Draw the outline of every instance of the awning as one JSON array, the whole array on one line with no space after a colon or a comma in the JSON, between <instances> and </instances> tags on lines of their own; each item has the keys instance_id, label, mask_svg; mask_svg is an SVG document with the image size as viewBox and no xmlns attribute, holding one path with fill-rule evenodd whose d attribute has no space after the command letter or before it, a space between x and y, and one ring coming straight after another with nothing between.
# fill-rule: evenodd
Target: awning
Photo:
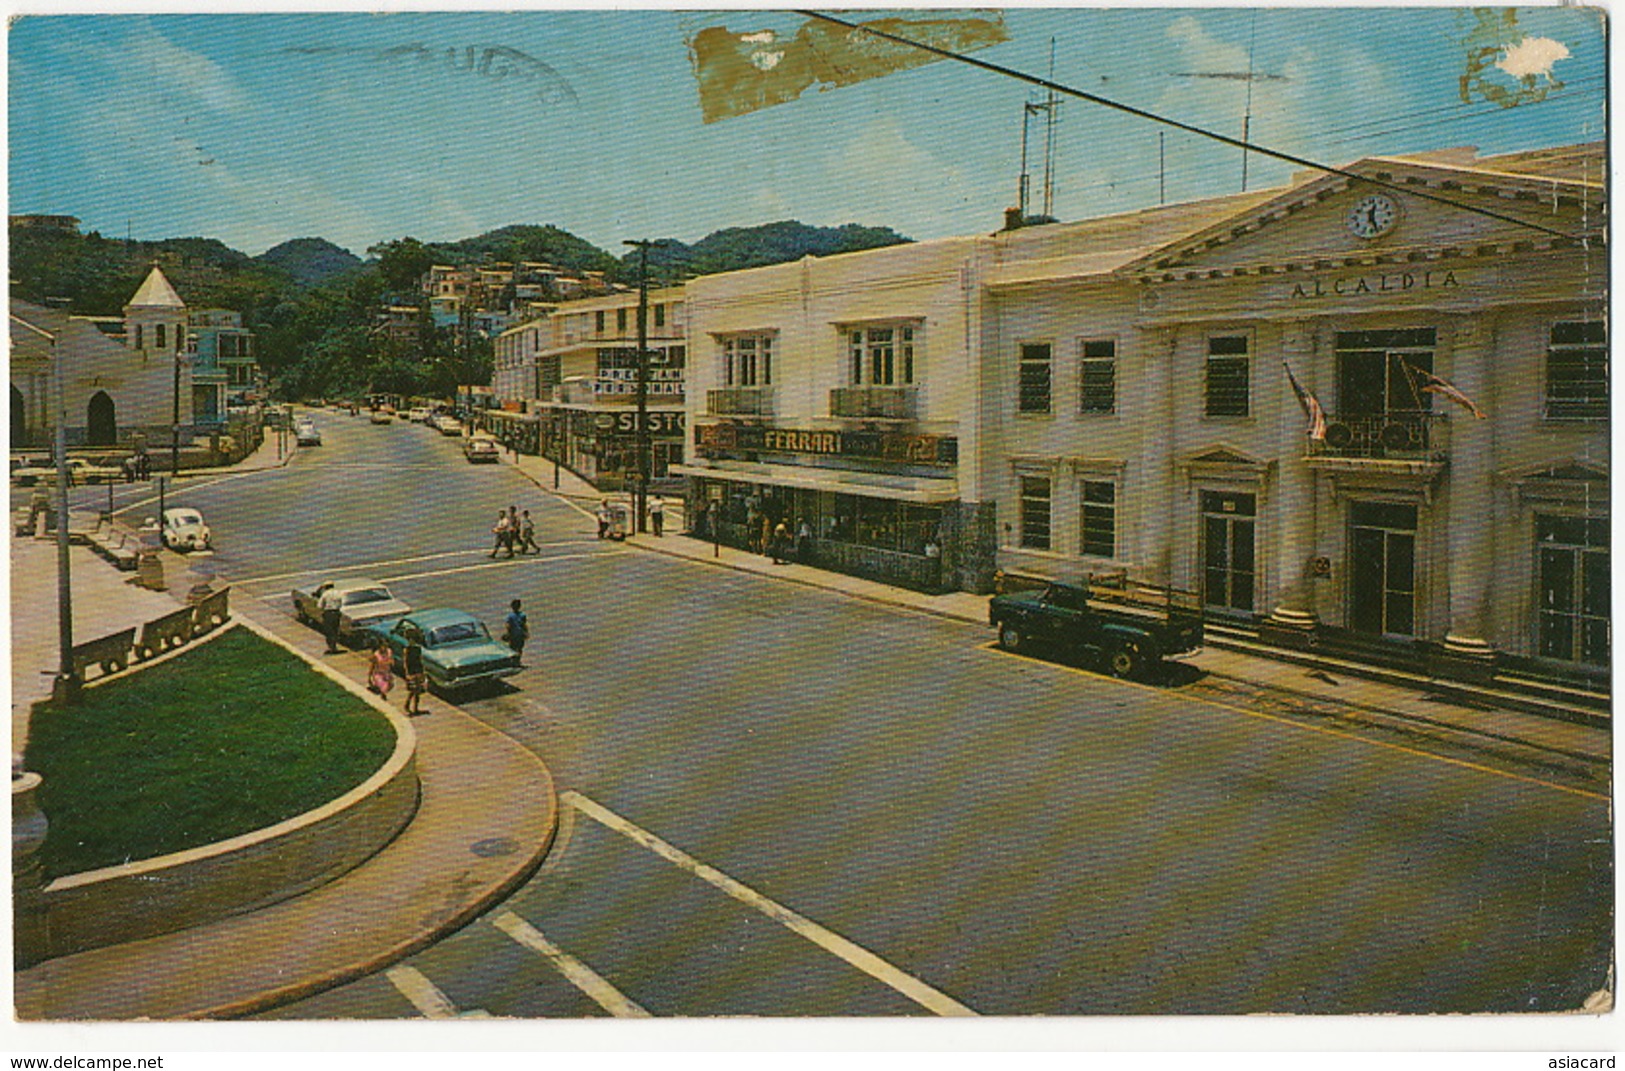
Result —
<instances>
[{"instance_id":1,"label":"awning","mask_svg":"<svg viewBox=\"0 0 1625 1071\"><path fill-rule=\"evenodd\" d=\"M959 500L958 479L906 476L731 461L707 466L671 465L670 472L684 476L755 483L783 487L889 499L919 504L944 504Z\"/></svg>"}]
</instances>

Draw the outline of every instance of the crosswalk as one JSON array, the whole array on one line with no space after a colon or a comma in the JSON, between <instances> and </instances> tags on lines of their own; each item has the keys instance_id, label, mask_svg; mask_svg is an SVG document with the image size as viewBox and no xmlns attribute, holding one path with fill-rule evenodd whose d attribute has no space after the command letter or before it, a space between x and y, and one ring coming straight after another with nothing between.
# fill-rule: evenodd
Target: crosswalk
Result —
<instances>
[{"instance_id":1,"label":"crosswalk","mask_svg":"<svg viewBox=\"0 0 1625 1071\"><path fill-rule=\"evenodd\" d=\"M567 791L560 794L560 805L637 845L681 871L713 887L900 994L926 1010L940 1016L975 1016L970 1008L859 945L717 870L577 791ZM534 922L505 907L485 919L483 923L543 959L553 971L613 1018L651 1018L651 1013L597 970L545 934ZM441 1020L491 1017L491 1013L481 1008L462 1009L418 968L402 963L385 971L385 976L422 1018Z\"/></svg>"}]
</instances>

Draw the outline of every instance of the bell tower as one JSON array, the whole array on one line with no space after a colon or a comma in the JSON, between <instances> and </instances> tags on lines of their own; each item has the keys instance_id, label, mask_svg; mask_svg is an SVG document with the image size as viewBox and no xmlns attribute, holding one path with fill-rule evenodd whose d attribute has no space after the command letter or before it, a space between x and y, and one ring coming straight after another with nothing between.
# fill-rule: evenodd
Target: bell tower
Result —
<instances>
[{"instance_id":1,"label":"bell tower","mask_svg":"<svg viewBox=\"0 0 1625 1071\"><path fill-rule=\"evenodd\" d=\"M149 274L124 308L125 345L146 355L172 358L174 354L184 350L187 318L185 303L155 263Z\"/></svg>"}]
</instances>

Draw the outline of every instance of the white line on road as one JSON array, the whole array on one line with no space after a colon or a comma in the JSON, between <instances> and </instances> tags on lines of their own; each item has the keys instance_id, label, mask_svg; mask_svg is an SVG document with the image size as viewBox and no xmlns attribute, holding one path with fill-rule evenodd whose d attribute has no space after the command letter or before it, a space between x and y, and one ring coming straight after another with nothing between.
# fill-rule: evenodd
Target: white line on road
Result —
<instances>
[{"instance_id":1,"label":"white line on road","mask_svg":"<svg viewBox=\"0 0 1625 1071\"><path fill-rule=\"evenodd\" d=\"M564 560L613 556L629 552L616 550L607 550L578 554L566 554L547 556L505 559L442 569L379 578L382 582L389 583L480 570L523 565L536 565Z\"/></svg>"},{"instance_id":2,"label":"white line on road","mask_svg":"<svg viewBox=\"0 0 1625 1071\"><path fill-rule=\"evenodd\" d=\"M613 1016L621 1018L648 1018L650 1013L628 998L584 963L559 948L526 921L512 912L506 911L491 921L493 925L519 944L546 957L559 973Z\"/></svg>"},{"instance_id":3,"label":"white line on road","mask_svg":"<svg viewBox=\"0 0 1625 1071\"><path fill-rule=\"evenodd\" d=\"M560 801L646 848L756 910L938 1015L947 1016L973 1016L975 1012L925 983L907 974L868 950L770 899L710 866L702 863L656 836L572 789L560 794Z\"/></svg>"},{"instance_id":4,"label":"white line on road","mask_svg":"<svg viewBox=\"0 0 1625 1071\"><path fill-rule=\"evenodd\" d=\"M233 581L237 586L298 578L319 574L340 573L366 570L370 571L381 567L402 565L448 558L477 556L488 554L488 549L467 549L401 558L327 567L323 569L308 569L280 574L271 574ZM597 542L587 538L540 543L541 547L575 546Z\"/></svg>"},{"instance_id":5,"label":"white line on road","mask_svg":"<svg viewBox=\"0 0 1625 1071\"><path fill-rule=\"evenodd\" d=\"M386 976L399 992L427 1019L440 1020L463 1018L490 1018L489 1014L481 1010L460 1013L450 999L423 974L413 967L402 965L388 969Z\"/></svg>"}]
</instances>

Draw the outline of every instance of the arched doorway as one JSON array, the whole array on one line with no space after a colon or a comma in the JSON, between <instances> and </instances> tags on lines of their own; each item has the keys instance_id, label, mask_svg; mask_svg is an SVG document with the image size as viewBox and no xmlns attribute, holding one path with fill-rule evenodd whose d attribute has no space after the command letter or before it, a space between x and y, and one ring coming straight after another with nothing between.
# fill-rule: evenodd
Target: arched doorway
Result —
<instances>
[{"instance_id":1,"label":"arched doorway","mask_svg":"<svg viewBox=\"0 0 1625 1071\"><path fill-rule=\"evenodd\" d=\"M12 383L10 394L11 415L10 420L10 442L14 448L30 445L28 435L25 399L16 385Z\"/></svg>"},{"instance_id":2,"label":"arched doorway","mask_svg":"<svg viewBox=\"0 0 1625 1071\"><path fill-rule=\"evenodd\" d=\"M114 402L105 391L99 391L89 400L87 412L87 444L93 446L111 446L117 444L117 431Z\"/></svg>"}]
</instances>

